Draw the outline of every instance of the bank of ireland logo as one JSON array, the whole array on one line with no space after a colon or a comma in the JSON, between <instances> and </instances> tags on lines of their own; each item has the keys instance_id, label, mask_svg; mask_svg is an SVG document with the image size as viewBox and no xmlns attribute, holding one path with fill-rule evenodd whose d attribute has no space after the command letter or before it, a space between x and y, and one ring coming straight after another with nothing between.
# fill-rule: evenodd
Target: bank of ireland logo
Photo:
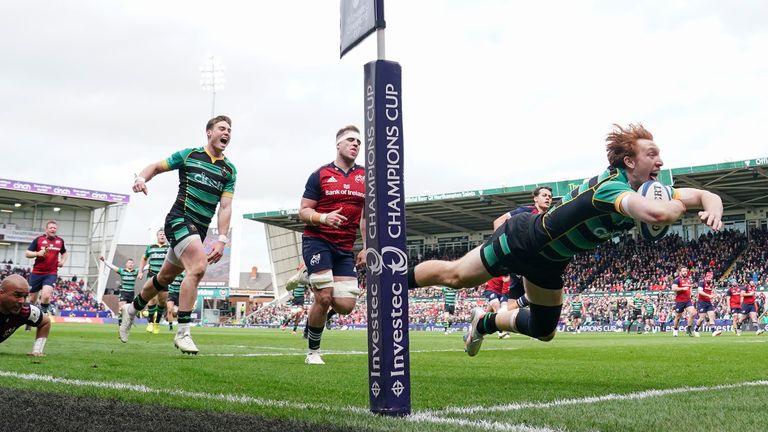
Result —
<instances>
[{"instance_id":1,"label":"bank of ireland logo","mask_svg":"<svg viewBox=\"0 0 768 432\"><path fill-rule=\"evenodd\" d=\"M375 248L368 248L366 255L366 262L371 271L372 275L379 275L383 272L383 268L386 267L390 269L393 275L398 274L405 275L407 272L407 256L401 249L390 246L386 246L382 248L380 254ZM390 258L389 263L384 262L386 258Z\"/></svg>"},{"instance_id":2,"label":"bank of ireland logo","mask_svg":"<svg viewBox=\"0 0 768 432\"><path fill-rule=\"evenodd\" d=\"M310 263L311 265L315 265L319 264L320 260L320 254L318 253L319 254L314 254L311 258Z\"/></svg>"}]
</instances>

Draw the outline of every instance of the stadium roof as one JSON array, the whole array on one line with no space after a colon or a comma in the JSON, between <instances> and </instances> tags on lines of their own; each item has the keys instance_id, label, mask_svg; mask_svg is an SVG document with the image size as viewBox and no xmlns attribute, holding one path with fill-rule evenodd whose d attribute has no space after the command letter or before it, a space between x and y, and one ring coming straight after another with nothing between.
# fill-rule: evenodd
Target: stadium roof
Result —
<instances>
[{"instance_id":1,"label":"stadium roof","mask_svg":"<svg viewBox=\"0 0 768 432\"><path fill-rule=\"evenodd\" d=\"M83 189L66 186L61 186L0 178L0 208L13 209L16 203L33 205L46 204L53 206L71 206L91 209L104 207L106 203L129 203L129 195Z\"/></svg>"},{"instance_id":2,"label":"stadium roof","mask_svg":"<svg viewBox=\"0 0 768 432\"><path fill-rule=\"evenodd\" d=\"M492 221L501 214L515 207L532 203L532 192L536 187L546 185L552 187L554 197L560 197L584 181L584 178L564 181L542 182L519 186L467 191L410 197L406 198L407 235L432 235L461 232L477 232L490 230ZM722 198L725 209L748 209L768 207L768 157L746 160L663 170L660 176L661 182L679 187L703 188L716 193ZM304 230L304 224L298 220L298 209L243 214L244 218L297 231Z\"/></svg>"}]
</instances>

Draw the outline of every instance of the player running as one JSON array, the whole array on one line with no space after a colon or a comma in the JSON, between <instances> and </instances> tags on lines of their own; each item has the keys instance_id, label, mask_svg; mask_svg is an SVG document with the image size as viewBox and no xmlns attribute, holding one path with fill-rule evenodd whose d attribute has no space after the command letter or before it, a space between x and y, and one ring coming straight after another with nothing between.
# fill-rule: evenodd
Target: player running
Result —
<instances>
[{"instance_id":1,"label":"player running","mask_svg":"<svg viewBox=\"0 0 768 432\"><path fill-rule=\"evenodd\" d=\"M169 245L163 229L160 229L156 234L156 242L147 246L141 259L140 266L141 271L138 276L139 281L144 278L143 270L148 264L147 278L148 280L158 274L162 266L169 249ZM161 291L147 303L148 314L146 331L155 334L159 334L159 322L166 309L167 297L167 292Z\"/></svg>"},{"instance_id":2,"label":"player running","mask_svg":"<svg viewBox=\"0 0 768 432\"><path fill-rule=\"evenodd\" d=\"M686 322L686 333L692 337L699 337L698 331L693 331L692 326L695 320L696 312L691 301L691 292L693 284L691 277L690 279L688 268L684 266L680 268L678 277L674 279L672 286L672 291L676 293L675 302L675 315L673 329L673 336L678 337L679 324L681 317L685 314Z\"/></svg>"},{"instance_id":3,"label":"player running","mask_svg":"<svg viewBox=\"0 0 768 432\"><path fill-rule=\"evenodd\" d=\"M125 268L118 267L111 263L106 261L104 257L100 255L99 260L103 262L108 268L117 273L121 280L121 286L119 292L119 304L118 311L127 303L129 303L133 301L135 294L135 283L138 273L138 269L134 268L134 263L133 259L128 259L125 264ZM122 322L122 318L121 314L118 314L118 325Z\"/></svg>"},{"instance_id":4,"label":"player running","mask_svg":"<svg viewBox=\"0 0 768 432\"><path fill-rule=\"evenodd\" d=\"M149 300L160 292L167 291L169 284L183 271L186 275L182 283L179 297L178 324L174 344L182 353L195 354L199 351L191 336L192 310L197 297L197 289L209 263L216 263L221 259L225 247L229 240L225 233L229 232L236 175L236 168L223 154L231 140L231 120L225 116L217 116L206 123L207 144L203 147L186 149L175 153L168 158L146 166L136 178L132 189L136 193L140 192L147 193L146 183L159 174L172 170L178 170L180 183L177 197L165 221L164 234L168 239L171 247L159 272L146 282L141 292L133 302L122 307L123 319L119 335L122 342L127 343L131 325L137 313L145 308ZM218 207L217 223L219 235L210 253L206 255L202 245L210 223Z\"/></svg>"},{"instance_id":5,"label":"player running","mask_svg":"<svg viewBox=\"0 0 768 432\"><path fill-rule=\"evenodd\" d=\"M711 329L713 338L714 337L721 335L723 331L715 329L715 308L713 304L716 294L714 287L713 274L712 272L707 272L703 281L700 283L699 288L697 301L698 319L695 326L695 332L697 333L702 328L702 324L707 319Z\"/></svg>"}]
</instances>

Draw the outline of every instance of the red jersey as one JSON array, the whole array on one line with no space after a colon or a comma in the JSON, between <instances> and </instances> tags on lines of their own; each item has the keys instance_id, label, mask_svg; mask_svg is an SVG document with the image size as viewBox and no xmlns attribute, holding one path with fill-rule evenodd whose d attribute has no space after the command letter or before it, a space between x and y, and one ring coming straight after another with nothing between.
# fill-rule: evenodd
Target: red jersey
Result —
<instances>
[{"instance_id":1,"label":"red jersey","mask_svg":"<svg viewBox=\"0 0 768 432\"><path fill-rule=\"evenodd\" d=\"M365 203L365 172L363 167L355 165L346 173L334 163L330 163L312 173L307 181L303 197L317 202L315 210L320 213L329 213L341 208L340 214L346 217L347 221L337 228L320 224L316 226L307 225L304 231L305 236L320 238L343 250L352 251L357 236L360 221Z\"/></svg>"},{"instance_id":2,"label":"red jersey","mask_svg":"<svg viewBox=\"0 0 768 432\"><path fill-rule=\"evenodd\" d=\"M36 257L32 271L33 274L41 274L45 275L52 274L56 275L58 270L59 255L67 252L62 238L56 236L51 238L46 235L42 235L33 240L28 249L29 251L36 252L41 250L47 247L47 253L42 257Z\"/></svg>"},{"instance_id":3,"label":"red jersey","mask_svg":"<svg viewBox=\"0 0 768 432\"><path fill-rule=\"evenodd\" d=\"M706 294L710 295L711 297L704 296L700 295L698 297L698 301L711 303L712 298L714 298L714 286L712 282L704 280L700 286L700 290Z\"/></svg>"},{"instance_id":4,"label":"red jersey","mask_svg":"<svg viewBox=\"0 0 768 432\"><path fill-rule=\"evenodd\" d=\"M14 315L8 315L0 314L0 342L4 341L14 333L16 329L23 325L29 325L37 328L42 322L43 318L43 314L39 308L28 303L23 304L19 313Z\"/></svg>"},{"instance_id":5,"label":"red jersey","mask_svg":"<svg viewBox=\"0 0 768 432\"><path fill-rule=\"evenodd\" d=\"M741 297L740 295L741 291L740 287L731 287L727 292L726 296L730 296L729 305L730 308L741 308Z\"/></svg>"},{"instance_id":6,"label":"red jersey","mask_svg":"<svg viewBox=\"0 0 768 432\"><path fill-rule=\"evenodd\" d=\"M753 295L749 296L742 297L742 304L751 305L755 304L756 296L754 295L756 290L754 286L748 285L746 285L743 290L746 294L751 294Z\"/></svg>"},{"instance_id":7,"label":"red jersey","mask_svg":"<svg viewBox=\"0 0 768 432\"><path fill-rule=\"evenodd\" d=\"M693 284L690 277L683 278L679 277L674 279L673 285L676 285L680 288L686 288L686 291L680 291L676 292L675 302L687 302L691 300L691 289Z\"/></svg>"},{"instance_id":8,"label":"red jersey","mask_svg":"<svg viewBox=\"0 0 768 432\"><path fill-rule=\"evenodd\" d=\"M508 294L510 288L510 284L511 280L508 276L499 276L491 279L486 283L486 289L499 294Z\"/></svg>"}]
</instances>

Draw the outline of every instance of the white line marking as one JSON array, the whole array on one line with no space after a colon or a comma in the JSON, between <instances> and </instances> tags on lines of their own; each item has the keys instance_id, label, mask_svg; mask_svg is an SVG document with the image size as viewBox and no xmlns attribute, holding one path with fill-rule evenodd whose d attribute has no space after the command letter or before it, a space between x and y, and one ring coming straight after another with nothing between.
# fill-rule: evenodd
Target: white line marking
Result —
<instances>
[{"instance_id":1,"label":"white line marking","mask_svg":"<svg viewBox=\"0 0 768 432\"><path fill-rule=\"evenodd\" d=\"M657 390L649 390L632 393L622 394L612 394L572 399L565 399L548 402L531 402L500 405L488 407L477 406L471 407L451 407L440 410L423 412L422 414L440 415L453 414L468 414L504 411L510 411L526 409L546 409L555 407L588 404L610 401L637 400L642 399L691 392L698 392L739 388L746 386L768 386L768 380L746 382L713 386L685 387Z\"/></svg>"},{"instance_id":2,"label":"white line marking","mask_svg":"<svg viewBox=\"0 0 768 432\"><path fill-rule=\"evenodd\" d=\"M529 426L524 424L512 424L483 420L473 421L460 419L439 417L426 413L415 413L410 416L402 419L409 422L422 423L445 424L460 426L465 426L477 428L484 430L489 430L509 432L555 432L562 431L565 429L553 429L542 427Z\"/></svg>"},{"instance_id":3,"label":"white line marking","mask_svg":"<svg viewBox=\"0 0 768 432\"><path fill-rule=\"evenodd\" d=\"M155 394L170 395L191 398L214 400L239 404L298 409L303 410L311 409L325 411L338 411L368 416L374 416L367 408L351 406L341 406L337 407L318 404L293 402L255 398L250 396L181 391L182 390L155 389L143 385L61 378L45 375L21 373L0 370L0 377L3 377L28 381L37 381L81 387L93 387L111 390L122 390L147 394ZM481 420L477 421L439 417L429 413L415 413L409 417L401 418L378 417L390 419L394 422L408 422L442 424L446 424L509 432L556 432L556 429L538 428L527 426Z\"/></svg>"},{"instance_id":4,"label":"white line marking","mask_svg":"<svg viewBox=\"0 0 768 432\"><path fill-rule=\"evenodd\" d=\"M198 354L198 357L260 357L283 356L302 356L306 355L306 349L300 349L301 352L271 353L227 353L205 354ZM322 351L322 355L367 355L368 351ZM409 353L432 353L449 352L462 353L462 351L458 349L442 349L438 350L410 350ZM508 348L495 348L484 350L482 351L510 351L520 349L517 347L510 347ZM272 347L258 347L256 348L279 349ZM300 350L295 348L284 348L287 350Z\"/></svg>"},{"instance_id":5,"label":"white line marking","mask_svg":"<svg viewBox=\"0 0 768 432\"><path fill-rule=\"evenodd\" d=\"M342 406L336 407L324 405L307 403L299 403L250 397L251 396L224 394L216 394L165 389L155 389L142 385L120 383L114 382L92 381L74 379L60 378L47 375L29 374L5 371L0 371L0 377L14 378L29 381L39 381L81 387L93 387L114 390L122 390L150 394L168 394L181 397L216 400L244 404L253 404L262 406L301 409L311 409L331 411L341 411L362 414L370 414L369 410L363 408L351 406Z\"/></svg>"}]
</instances>

